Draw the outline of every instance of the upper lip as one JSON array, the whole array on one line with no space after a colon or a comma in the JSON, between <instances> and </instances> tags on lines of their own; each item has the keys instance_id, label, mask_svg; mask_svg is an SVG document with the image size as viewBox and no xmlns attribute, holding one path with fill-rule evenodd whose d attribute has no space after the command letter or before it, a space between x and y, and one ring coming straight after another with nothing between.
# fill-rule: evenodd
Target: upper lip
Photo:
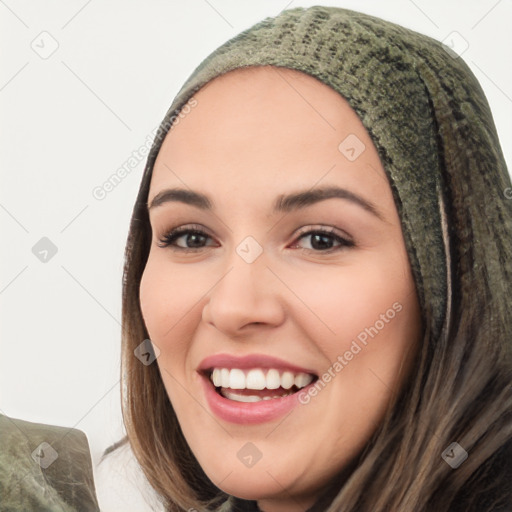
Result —
<instances>
[{"instance_id":1,"label":"upper lip","mask_svg":"<svg viewBox=\"0 0 512 512\"><path fill-rule=\"evenodd\" d=\"M275 357L262 354L251 354L243 356L235 356L224 353L209 356L202 360L198 368L198 372L207 372L217 368L221 368L234 369L232 368L243 369L262 368L271 369L269 368L285 371L290 371L294 373L305 373L317 376L313 370L305 368Z\"/></svg>"}]
</instances>

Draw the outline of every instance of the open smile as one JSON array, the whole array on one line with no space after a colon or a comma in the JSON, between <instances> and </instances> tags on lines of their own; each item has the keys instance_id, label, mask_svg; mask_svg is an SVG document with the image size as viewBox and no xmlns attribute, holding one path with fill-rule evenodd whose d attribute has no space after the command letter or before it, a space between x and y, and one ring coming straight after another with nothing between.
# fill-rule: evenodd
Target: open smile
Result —
<instances>
[{"instance_id":1,"label":"open smile","mask_svg":"<svg viewBox=\"0 0 512 512\"><path fill-rule=\"evenodd\" d=\"M267 356L246 356L240 359L225 354L204 360L198 371L201 376L207 401L213 413L220 418L230 422L246 424L251 423L259 423L272 420L286 413L299 403L298 398L298 392L314 384L318 378L316 374L306 369L300 368Z\"/></svg>"}]
</instances>

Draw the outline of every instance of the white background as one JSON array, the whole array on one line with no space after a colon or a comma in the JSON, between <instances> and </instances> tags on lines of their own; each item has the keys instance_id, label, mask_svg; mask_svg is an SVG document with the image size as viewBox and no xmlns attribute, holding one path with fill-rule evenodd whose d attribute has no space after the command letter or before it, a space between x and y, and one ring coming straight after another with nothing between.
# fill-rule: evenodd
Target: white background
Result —
<instances>
[{"instance_id":1,"label":"white background","mask_svg":"<svg viewBox=\"0 0 512 512\"><path fill-rule=\"evenodd\" d=\"M509 170L512 163L512 117L511 34L512 4L511 0L437 1L428 0L378 1L281 1L191 0L175 2L156 0L76 0L39 2L0 0L0 47L3 51L0 72L0 164L1 174L0 205L1 247L0 286L1 321L0 350L0 413L25 420L78 428L88 435L94 464L105 447L123 436L119 393L121 282L124 249L131 212L145 162L141 162L103 201L93 197L92 190L101 185L140 147L161 120L180 87L203 58L228 39L266 17L275 15L283 9L322 3L356 10L380 17L441 40L455 30L470 44L462 56L479 80L490 103ZM58 252L45 264L35 257L31 248L44 236L56 245ZM57 50L44 60L30 46L52 45L45 31L59 44Z\"/></svg>"}]
</instances>

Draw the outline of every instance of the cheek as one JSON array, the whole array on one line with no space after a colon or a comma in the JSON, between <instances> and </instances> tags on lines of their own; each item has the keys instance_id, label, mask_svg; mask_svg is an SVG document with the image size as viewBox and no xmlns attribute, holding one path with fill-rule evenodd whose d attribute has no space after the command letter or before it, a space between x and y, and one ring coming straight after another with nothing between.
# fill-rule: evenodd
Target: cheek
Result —
<instances>
[{"instance_id":1,"label":"cheek","mask_svg":"<svg viewBox=\"0 0 512 512\"><path fill-rule=\"evenodd\" d=\"M142 314L149 338L159 348L160 352L157 362L166 391L173 405L179 404L181 399L180 386L176 386L176 379L180 382L185 383L187 353L189 349L189 336L187 332L187 322L191 321L195 312L193 306L201 295L194 290L194 286L189 275L175 271L166 259L159 254L155 255L150 254L140 282L139 297Z\"/></svg>"},{"instance_id":2,"label":"cheek","mask_svg":"<svg viewBox=\"0 0 512 512\"><path fill-rule=\"evenodd\" d=\"M172 283L170 283L162 266L157 264L149 258L141 279L139 294L140 305L143 318L150 337L153 341L159 339L164 331L161 329L163 326L162 321L167 317L170 312L174 311L173 304Z\"/></svg>"},{"instance_id":3,"label":"cheek","mask_svg":"<svg viewBox=\"0 0 512 512\"><path fill-rule=\"evenodd\" d=\"M319 273L307 275L307 272L294 285L297 295L304 298L303 302L312 314L307 315L311 339L332 339L329 343L339 349L343 348L343 344L348 343L359 335L363 340L365 331L376 324L379 332L385 324L385 330L390 330L388 326L396 324L397 329L405 316L410 317L407 305L415 296L412 278L401 268L381 260L368 263L337 268L327 267Z\"/></svg>"},{"instance_id":4,"label":"cheek","mask_svg":"<svg viewBox=\"0 0 512 512\"><path fill-rule=\"evenodd\" d=\"M377 421L390 396L390 392L406 378L420 335L420 313L414 284L405 252L391 251L386 254L381 252L378 258L357 255L357 263L335 269L331 267L324 270L325 274L302 279L297 294L308 298L305 302L314 315L309 312L303 316L301 326L325 357L325 379L334 399L352 409L352 424L364 429L369 416ZM340 420L333 411L332 423L337 425Z\"/></svg>"},{"instance_id":5,"label":"cheek","mask_svg":"<svg viewBox=\"0 0 512 512\"><path fill-rule=\"evenodd\" d=\"M156 342L164 340L180 329L182 321L186 316L194 314L193 308L206 289L204 282L202 287L196 286L197 282L189 272L185 271L180 272L173 268L164 256L158 255L154 256L150 253L141 281L139 291L139 297L142 314L150 337Z\"/></svg>"}]
</instances>

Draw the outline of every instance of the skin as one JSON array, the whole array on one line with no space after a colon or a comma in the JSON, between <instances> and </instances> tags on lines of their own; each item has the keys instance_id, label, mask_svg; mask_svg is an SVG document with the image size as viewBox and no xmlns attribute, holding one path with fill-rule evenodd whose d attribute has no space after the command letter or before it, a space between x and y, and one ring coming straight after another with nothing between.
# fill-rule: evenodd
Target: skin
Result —
<instances>
[{"instance_id":1,"label":"skin","mask_svg":"<svg viewBox=\"0 0 512 512\"><path fill-rule=\"evenodd\" d=\"M313 77L297 71L267 66L233 71L215 79L196 94L197 105L169 132L157 157L147 203L165 188L184 187L207 194L216 205L213 213L179 202L169 202L150 209L153 240L140 288L141 309L151 339L161 351L157 361L168 395L189 445L208 477L225 492L246 499L254 499L265 512L303 511L313 504L328 482L360 452L380 422L393 393L405 383L421 332L420 310L396 207L386 175L371 139L355 112L339 94ZM206 356L219 353L272 355L324 375L364 329L373 326L395 302L403 308L358 352L309 403L295 407L287 417L256 425L234 425L211 414L196 369ZM343 187L371 202L382 216L383 220L348 199L331 198L289 213L272 214L271 206L278 195L328 185ZM159 241L172 227L199 225L208 233L198 243L184 235L173 243L182 247L199 247L195 252L183 253L159 246ZM237 254L236 247L249 235L261 245L263 253L250 265ZM334 228L335 234L353 241L354 246L343 246L330 234L320 246L311 234L301 237L300 228ZM364 150L352 163L337 147L351 133L366 145ZM250 468L241 463L236 454L247 441L255 444L263 457Z\"/></svg>"}]
</instances>

